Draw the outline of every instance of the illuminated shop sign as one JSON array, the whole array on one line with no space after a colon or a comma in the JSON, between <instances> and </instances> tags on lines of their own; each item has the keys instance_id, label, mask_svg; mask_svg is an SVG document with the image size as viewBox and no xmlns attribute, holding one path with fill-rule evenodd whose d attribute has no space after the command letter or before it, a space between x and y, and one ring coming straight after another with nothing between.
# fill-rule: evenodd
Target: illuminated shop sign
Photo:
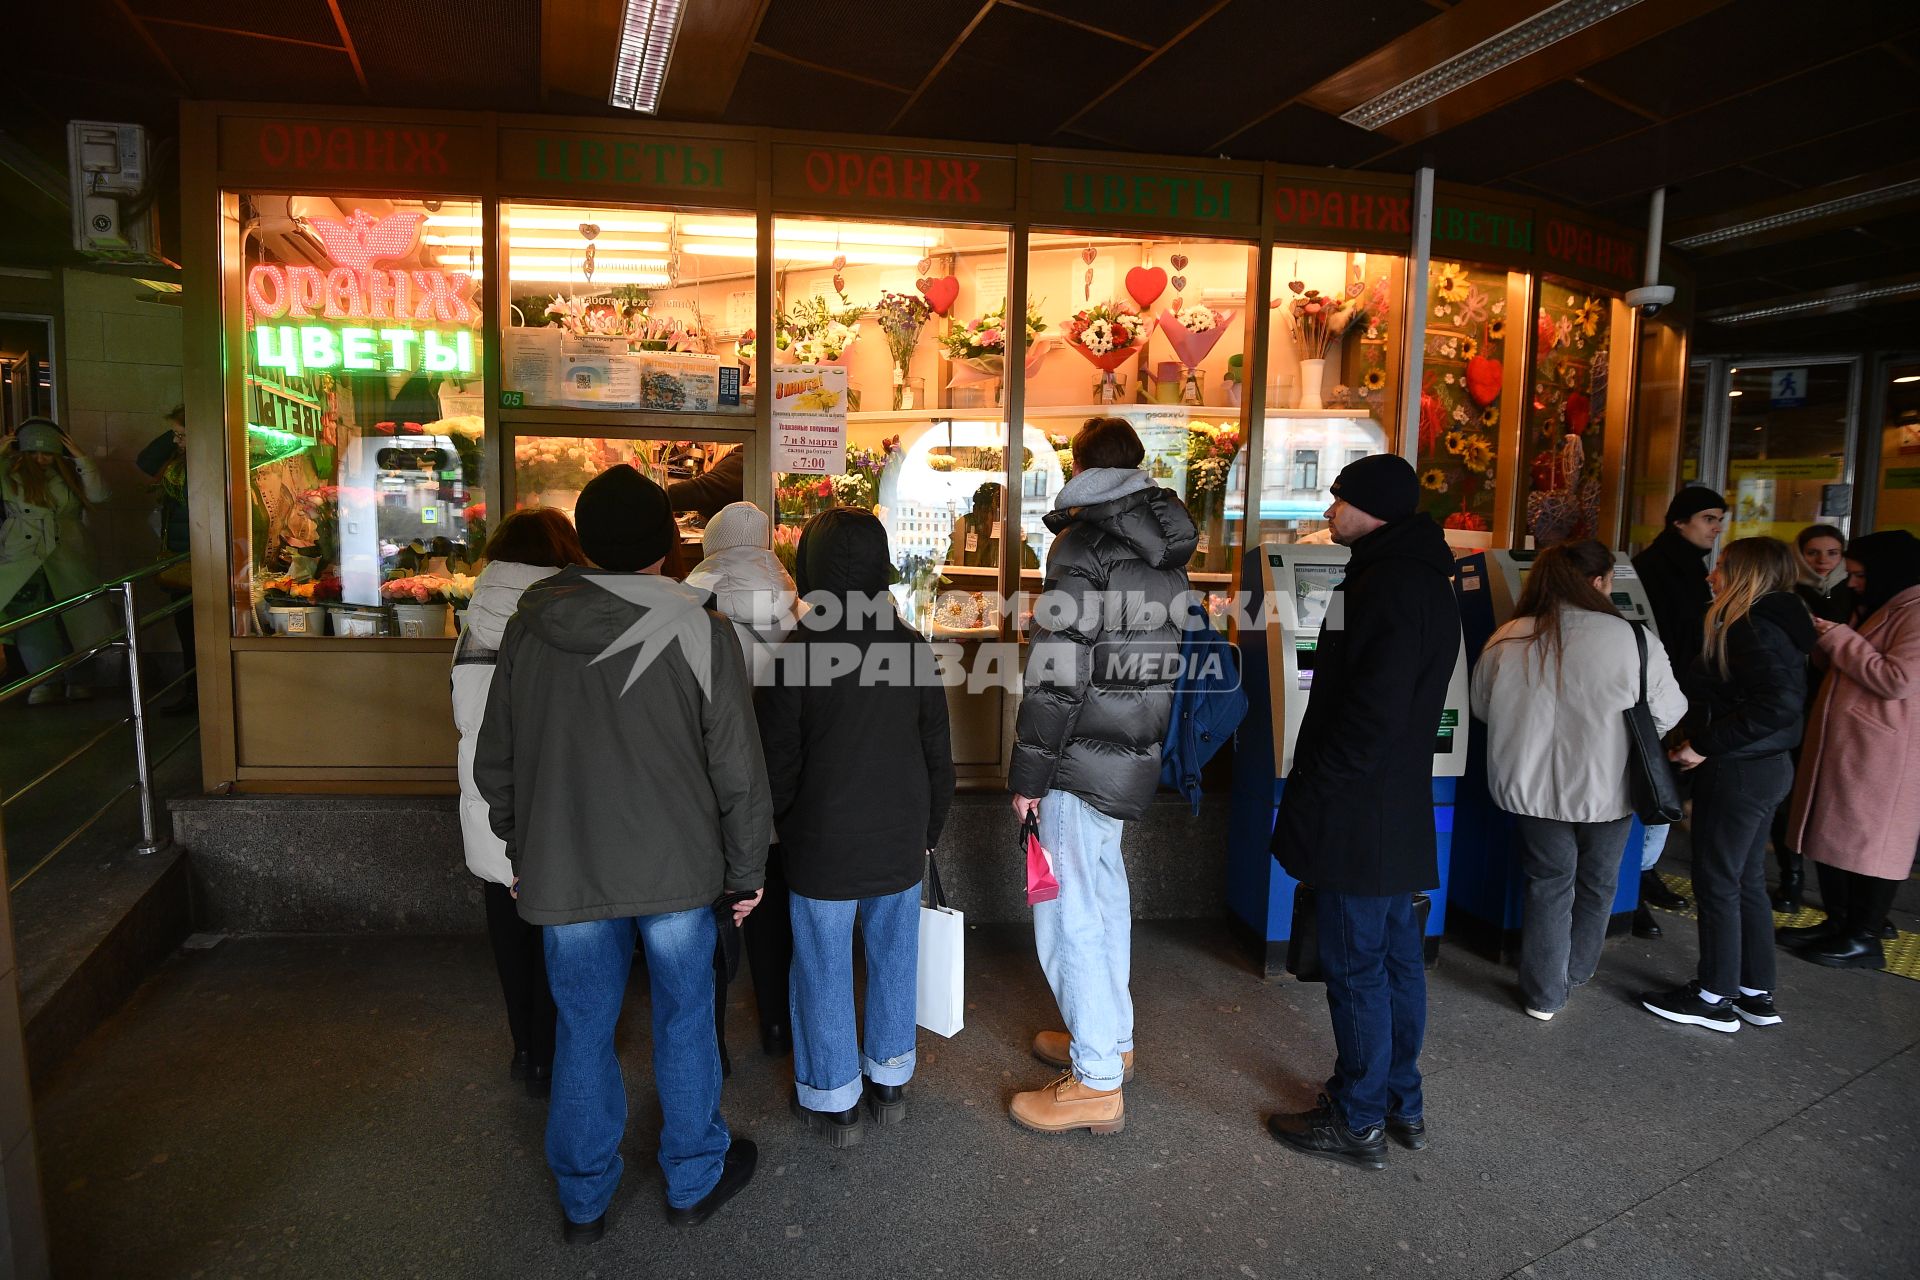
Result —
<instances>
[{"instance_id":1,"label":"illuminated shop sign","mask_svg":"<svg viewBox=\"0 0 1920 1280\"><path fill-rule=\"evenodd\" d=\"M329 122L230 116L220 122L220 165L232 174L257 172L346 176L367 180L473 177L482 167L486 153L481 130L472 127L384 122Z\"/></svg>"},{"instance_id":2,"label":"illuminated shop sign","mask_svg":"<svg viewBox=\"0 0 1920 1280\"><path fill-rule=\"evenodd\" d=\"M1542 249L1547 259L1558 267L1580 276L1597 276L1625 282L1638 282L1638 249L1631 240L1557 217L1550 217L1545 220Z\"/></svg>"},{"instance_id":3,"label":"illuminated shop sign","mask_svg":"<svg viewBox=\"0 0 1920 1280\"><path fill-rule=\"evenodd\" d=\"M1404 189L1396 190L1379 186L1281 179L1273 184L1270 202L1273 220L1287 238L1306 241L1402 248L1411 237L1411 195Z\"/></svg>"},{"instance_id":4,"label":"illuminated shop sign","mask_svg":"<svg viewBox=\"0 0 1920 1280\"><path fill-rule=\"evenodd\" d=\"M1241 175L1179 171L1091 168L1037 160L1033 166L1033 202L1036 213L1056 212L1083 219L1146 219L1227 224L1254 224L1259 220L1258 187L1254 179Z\"/></svg>"},{"instance_id":5,"label":"illuminated shop sign","mask_svg":"<svg viewBox=\"0 0 1920 1280\"><path fill-rule=\"evenodd\" d=\"M1008 209L1013 204L1013 163L999 157L781 144L773 150L773 178L776 198L818 200L898 207L961 209Z\"/></svg>"},{"instance_id":6,"label":"illuminated shop sign","mask_svg":"<svg viewBox=\"0 0 1920 1280\"><path fill-rule=\"evenodd\" d=\"M249 269L246 287L256 365L297 374L308 371L388 373L405 372L473 373L475 364L473 328L480 319L469 298L475 281L465 272L380 266L413 253L426 215L407 211L379 217L357 209L346 219L311 218L308 223L335 265L330 268L262 263Z\"/></svg>"},{"instance_id":7,"label":"illuminated shop sign","mask_svg":"<svg viewBox=\"0 0 1920 1280\"><path fill-rule=\"evenodd\" d=\"M500 141L502 171L507 180L576 185L608 185L665 191L751 193L754 181L753 149L721 140L657 138L519 130L503 131Z\"/></svg>"},{"instance_id":8,"label":"illuminated shop sign","mask_svg":"<svg viewBox=\"0 0 1920 1280\"><path fill-rule=\"evenodd\" d=\"M1449 203L1435 205L1432 229L1434 239L1456 247L1464 246L1527 253L1533 249L1533 221L1531 213L1494 208L1482 208Z\"/></svg>"}]
</instances>

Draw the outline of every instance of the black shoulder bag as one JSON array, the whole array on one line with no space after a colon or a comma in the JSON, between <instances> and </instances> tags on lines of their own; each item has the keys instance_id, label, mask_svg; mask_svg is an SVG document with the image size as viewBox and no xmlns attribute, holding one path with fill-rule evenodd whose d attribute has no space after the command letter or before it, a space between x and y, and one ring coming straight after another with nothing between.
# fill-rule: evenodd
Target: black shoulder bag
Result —
<instances>
[{"instance_id":1,"label":"black shoulder bag","mask_svg":"<svg viewBox=\"0 0 1920 1280\"><path fill-rule=\"evenodd\" d=\"M1678 821L1684 814L1679 788L1647 703L1647 672L1648 654L1644 626L1631 622L1638 651L1640 677L1638 699L1634 706L1624 711L1628 740L1628 782L1634 812L1646 826L1667 825Z\"/></svg>"}]
</instances>

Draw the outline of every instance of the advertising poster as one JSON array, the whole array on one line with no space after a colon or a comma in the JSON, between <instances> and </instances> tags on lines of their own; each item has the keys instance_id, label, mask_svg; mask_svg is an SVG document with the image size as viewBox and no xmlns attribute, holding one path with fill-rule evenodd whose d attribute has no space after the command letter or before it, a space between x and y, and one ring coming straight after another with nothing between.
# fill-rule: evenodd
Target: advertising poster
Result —
<instances>
[{"instance_id":1,"label":"advertising poster","mask_svg":"<svg viewBox=\"0 0 1920 1280\"><path fill-rule=\"evenodd\" d=\"M846 472L847 400L847 369L841 365L802 364L775 367L772 380L773 471L818 475L840 475Z\"/></svg>"}]
</instances>

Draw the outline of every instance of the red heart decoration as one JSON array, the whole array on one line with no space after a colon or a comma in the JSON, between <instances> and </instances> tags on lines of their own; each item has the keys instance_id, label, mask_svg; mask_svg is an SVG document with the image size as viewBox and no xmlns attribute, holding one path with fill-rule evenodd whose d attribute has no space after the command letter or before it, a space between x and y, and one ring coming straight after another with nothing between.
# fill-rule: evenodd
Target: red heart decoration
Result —
<instances>
[{"instance_id":1,"label":"red heart decoration","mask_svg":"<svg viewBox=\"0 0 1920 1280\"><path fill-rule=\"evenodd\" d=\"M1183 308L1183 297L1176 295L1172 302L1172 310L1177 314Z\"/></svg>"},{"instance_id":2,"label":"red heart decoration","mask_svg":"<svg viewBox=\"0 0 1920 1280\"><path fill-rule=\"evenodd\" d=\"M579 232L584 239L590 242L597 238L600 230L598 224L584 223L579 225Z\"/></svg>"},{"instance_id":3,"label":"red heart decoration","mask_svg":"<svg viewBox=\"0 0 1920 1280\"><path fill-rule=\"evenodd\" d=\"M1588 396L1578 392L1573 392L1568 395L1564 407L1568 430L1576 436L1583 435L1591 420L1591 404Z\"/></svg>"},{"instance_id":4,"label":"red heart decoration","mask_svg":"<svg viewBox=\"0 0 1920 1280\"><path fill-rule=\"evenodd\" d=\"M1188 256L1183 254L1174 254L1170 256L1170 262L1175 271L1184 271L1189 261Z\"/></svg>"},{"instance_id":5,"label":"red heart decoration","mask_svg":"<svg viewBox=\"0 0 1920 1280\"><path fill-rule=\"evenodd\" d=\"M1124 281L1128 294L1142 310L1152 305L1165 291L1168 281L1167 273L1159 267L1134 267L1127 272Z\"/></svg>"},{"instance_id":6,"label":"red heart decoration","mask_svg":"<svg viewBox=\"0 0 1920 1280\"><path fill-rule=\"evenodd\" d=\"M946 316L957 298L959 287L958 278L950 276L935 279L921 278L916 281L916 287L923 295L935 315Z\"/></svg>"},{"instance_id":7,"label":"red heart decoration","mask_svg":"<svg viewBox=\"0 0 1920 1280\"><path fill-rule=\"evenodd\" d=\"M844 255L836 255L831 264L832 268L837 272L843 270L846 264L846 259Z\"/></svg>"},{"instance_id":8,"label":"red heart decoration","mask_svg":"<svg viewBox=\"0 0 1920 1280\"><path fill-rule=\"evenodd\" d=\"M832 278L832 284L836 293L844 296L845 288L844 290L845 282L844 277L837 272Z\"/></svg>"},{"instance_id":9,"label":"red heart decoration","mask_svg":"<svg viewBox=\"0 0 1920 1280\"><path fill-rule=\"evenodd\" d=\"M1093 246L1088 246L1082 250L1082 255L1083 261L1090 266L1097 258L1097 251Z\"/></svg>"},{"instance_id":10,"label":"red heart decoration","mask_svg":"<svg viewBox=\"0 0 1920 1280\"><path fill-rule=\"evenodd\" d=\"M1503 367L1501 362L1485 356L1476 356L1467 362L1465 369L1465 382L1469 393L1476 403L1484 407L1491 404L1499 397L1503 376Z\"/></svg>"}]
</instances>

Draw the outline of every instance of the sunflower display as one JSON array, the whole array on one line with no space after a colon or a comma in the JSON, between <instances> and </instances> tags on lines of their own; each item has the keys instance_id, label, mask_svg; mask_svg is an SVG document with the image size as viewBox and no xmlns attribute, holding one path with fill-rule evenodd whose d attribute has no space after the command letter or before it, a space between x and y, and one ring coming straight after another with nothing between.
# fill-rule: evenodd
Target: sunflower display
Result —
<instances>
[{"instance_id":1,"label":"sunflower display","mask_svg":"<svg viewBox=\"0 0 1920 1280\"><path fill-rule=\"evenodd\" d=\"M1496 404L1487 406L1480 414L1479 421L1482 427L1490 430L1497 427L1500 420L1500 407Z\"/></svg>"},{"instance_id":2,"label":"sunflower display","mask_svg":"<svg viewBox=\"0 0 1920 1280\"><path fill-rule=\"evenodd\" d=\"M1386 382L1386 376L1383 369L1373 368L1366 371L1362 378L1362 387L1369 392L1378 392L1384 389Z\"/></svg>"},{"instance_id":3,"label":"sunflower display","mask_svg":"<svg viewBox=\"0 0 1920 1280\"><path fill-rule=\"evenodd\" d=\"M1436 262L1430 267L1425 336L1426 370L1421 393L1422 427L1417 467L1422 473L1422 508L1450 529L1488 530L1493 514L1505 348L1506 272L1453 262Z\"/></svg>"},{"instance_id":4,"label":"sunflower display","mask_svg":"<svg viewBox=\"0 0 1920 1280\"><path fill-rule=\"evenodd\" d=\"M1551 328L1552 342L1542 341L1536 352L1524 449L1533 460L1525 486L1527 531L1541 547L1571 538L1593 536L1599 528L1599 475L1602 457L1610 341L1610 308L1607 298L1591 296L1565 280L1544 279L1539 321L1543 335Z\"/></svg>"},{"instance_id":5,"label":"sunflower display","mask_svg":"<svg viewBox=\"0 0 1920 1280\"><path fill-rule=\"evenodd\" d=\"M1435 493L1446 493L1449 487L1449 483L1446 472L1439 468L1430 468L1421 473L1420 482L1423 489Z\"/></svg>"}]
</instances>

